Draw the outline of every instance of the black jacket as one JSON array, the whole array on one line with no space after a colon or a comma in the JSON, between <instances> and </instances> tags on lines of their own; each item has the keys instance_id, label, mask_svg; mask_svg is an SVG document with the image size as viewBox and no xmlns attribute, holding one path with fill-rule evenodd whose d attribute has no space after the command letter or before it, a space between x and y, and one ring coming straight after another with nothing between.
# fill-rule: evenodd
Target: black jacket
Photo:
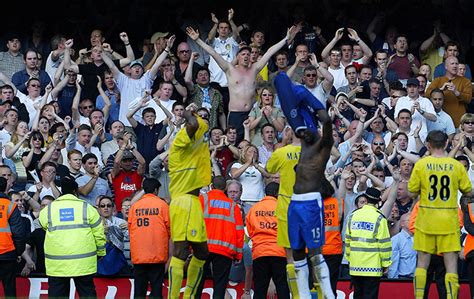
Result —
<instances>
[{"instance_id":1,"label":"black jacket","mask_svg":"<svg viewBox=\"0 0 474 299\"><path fill-rule=\"evenodd\" d=\"M16 260L17 256L21 256L25 249L25 247L27 236L25 228L25 223L21 217L21 213L16 206L8 220L8 221L12 235L13 242L15 247L15 250L1 254L0 255L0 260ZM2 195L0 192L0 198Z\"/></svg>"}]
</instances>

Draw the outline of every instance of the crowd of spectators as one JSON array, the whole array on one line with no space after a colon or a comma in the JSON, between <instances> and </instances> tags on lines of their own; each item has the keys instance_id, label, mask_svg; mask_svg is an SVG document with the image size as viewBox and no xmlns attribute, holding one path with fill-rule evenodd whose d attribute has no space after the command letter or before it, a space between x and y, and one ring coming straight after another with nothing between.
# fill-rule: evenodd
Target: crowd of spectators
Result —
<instances>
[{"instance_id":1,"label":"crowd of spectators","mask_svg":"<svg viewBox=\"0 0 474 299\"><path fill-rule=\"evenodd\" d=\"M74 176L79 187L79 197L98 209L106 229L107 255L99 264L99 275L129 274L131 270L129 237L127 224L128 212L145 176L160 180L159 196L169 204L168 152L178 131L185 126L184 111L192 103L196 105L200 116L210 121L209 144L214 176L224 176L228 181L226 194L240 205L244 217L251 207L265 197L265 186L272 182L284 183L285 178L268 172L265 167L274 150L293 143L295 138L282 112L272 80L278 72L286 72L293 82L304 86L326 106L333 123L334 144L325 174L337 192L332 196L344 202L344 220L355 209L365 204L358 196L371 186L382 191L383 211L389 222L394 252L387 278L412 278L415 270L416 253L413 249L413 228L408 223L417 198L411 198L406 188L413 166L427 151L424 144L428 131L441 130L449 136L449 155L464 164L470 179L474 184L474 115L470 105L473 96L471 68L461 57L461 41L439 22L424 25L433 32L415 48L408 35L394 26L383 26L385 14L379 13L363 28L354 29L345 24L330 34L324 23L309 24L301 8L294 11L295 34L270 57L265 56L266 51L273 51L266 41L268 33L275 36L275 32L251 27L245 22L235 24L239 12L230 9L223 14L208 13L193 22L183 19L180 27L155 32L141 43L132 43L131 32L118 32L114 38L122 43L108 43L102 30L97 28L90 32L90 43L81 48L76 46L76 36L57 33L51 37L41 36L28 42L18 33L9 32L5 38L6 50L0 53L0 141L2 148L0 175L8 180L7 193L17 204L31 232L17 272L26 275L45 272L42 242L45 234L37 220L39 211L61 195L61 177ZM254 79L255 90L245 90L251 97L250 106L231 96L240 88L238 78L231 81L220 63L199 45L199 37L226 62L235 66L242 62L236 57L244 52L249 66L264 62L264 66ZM236 262L230 279L248 281L248 276L236 272L251 269L247 243L244 248L245 267ZM228 126L228 116L239 112L239 123ZM466 277L466 268L460 267L461 277ZM195 28L185 34L186 24ZM348 278L347 271L341 271L341 277Z\"/></svg>"}]
</instances>

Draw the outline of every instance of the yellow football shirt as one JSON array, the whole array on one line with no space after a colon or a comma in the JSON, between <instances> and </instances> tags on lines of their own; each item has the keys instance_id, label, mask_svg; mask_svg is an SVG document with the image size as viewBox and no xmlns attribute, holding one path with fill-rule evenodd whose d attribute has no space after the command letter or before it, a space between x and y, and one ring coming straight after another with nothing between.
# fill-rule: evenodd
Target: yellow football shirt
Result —
<instances>
[{"instance_id":1,"label":"yellow football shirt","mask_svg":"<svg viewBox=\"0 0 474 299\"><path fill-rule=\"evenodd\" d=\"M301 146L296 146L291 144L280 148L274 151L267 162L266 168L269 173L280 173L280 185L276 211L277 219L287 221L287 217L288 207L293 193L293 189L295 182L295 167L298 163L301 151Z\"/></svg>"},{"instance_id":2,"label":"yellow football shirt","mask_svg":"<svg viewBox=\"0 0 474 299\"><path fill-rule=\"evenodd\" d=\"M427 234L433 234L438 235L454 233L459 229L458 206L457 198L459 189L462 193L468 193L473 189L467 173L463 165L458 161L452 158L446 157L435 157L429 156L419 160L415 165L408 184L408 190L413 193L420 193L420 202L418 214L415 223L415 228Z\"/></svg>"},{"instance_id":3,"label":"yellow football shirt","mask_svg":"<svg viewBox=\"0 0 474 299\"><path fill-rule=\"evenodd\" d=\"M169 188L171 199L175 196L185 194L196 189L210 184L211 180L211 166L209 149L208 124L197 116L199 127L195 133L193 138L189 137L185 127L181 128L173 141L169 155L169 168L170 184Z\"/></svg>"}]
</instances>

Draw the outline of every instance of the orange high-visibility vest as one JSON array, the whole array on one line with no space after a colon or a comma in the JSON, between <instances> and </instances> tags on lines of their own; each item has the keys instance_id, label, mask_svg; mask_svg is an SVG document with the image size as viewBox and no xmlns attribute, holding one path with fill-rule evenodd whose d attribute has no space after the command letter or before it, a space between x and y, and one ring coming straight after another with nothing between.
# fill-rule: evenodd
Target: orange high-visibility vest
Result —
<instances>
[{"instance_id":1,"label":"orange high-visibility vest","mask_svg":"<svg viewBox=\"0 0 474 299\"><path fill-rule=\"evenodd\" d=\"M128 221L130 238L130 250L132 263L137 264L166 263L168 259L168 247L170 235L170 227L169 208L166 202L159 197L153 194L145 194L141 199L133 204L130 209Z\"/></svg>"},{"instance_id":2,"label":"orange high-visibility vest","mask_svg":"<svg viewBox=\"0 0 474 299\"><path fill-rule=\"evenodd\" d=\"M277 218L275 213L277 205L277 198L270 196L266 196L259 202L254 205L249 211L246 217L247 230L252 241L252 259L254 260L260 257L269 256L286 257L286 253L284 248L277 245Z\"/></svg>"},{"instance_id":3,"label":"orange high-visibility vest","mask_svg":"<svg viewBox=\"0 0 474 299\"><path fill-rule=\"evenodd\" d=\"M15 250L15 247L13 242L11 230L8 221L10 217L16 206L16 204L8 199L0 198L0 254L2 254Z\"/></svg>"},{"instance_id":4,"label":"orange high-visibility vest","mask_svg":"<svg viewBox=\"0 0 474 299\"><path fill-rule=\"evenodd\" d=\"M324 214L325 236L325 244L322 248L322 255L334 255L343 253L343 245L341 233L342 222L343 220L344 202L342 201L339 202L337 198L331 197L324 199Z\"/></svg>"},{"instance_id":5,"label":"orange high-visibility vest","mask_svg":"<svg viewBox=\"0 0 474 299\"><path fill-rule=\"evenodd\" d=\"M470 234L468 234L466 238L464 249L464 257L466 257L470 252L474 250L474 236ZM470 221L474 223L474 203L469 203L468 205L468 209Z\"/></svg>"},{"instance_id":6,"label":"orange high-visibility vest","mask_svg":"<svg viewBox=\"0 0 474 299\"><path fill-rule=\"evenodd\" d=\"M227 197L223 191L217 189L213 189L206 193L200 195L201 204L202 206L208 240L207 241L209 252L219 254L228 257L232 259L241 260L242 256L244 240L244 228L242 215L239 206L231 199Z\"/></svg>"}]
</instances>

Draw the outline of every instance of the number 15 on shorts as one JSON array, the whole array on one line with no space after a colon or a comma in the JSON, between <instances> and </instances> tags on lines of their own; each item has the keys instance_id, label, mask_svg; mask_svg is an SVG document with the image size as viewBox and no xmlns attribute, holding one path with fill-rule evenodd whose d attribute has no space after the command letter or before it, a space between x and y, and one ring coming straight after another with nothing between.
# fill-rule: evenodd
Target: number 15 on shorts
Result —
<instances>
[{"instance_id":1,"label":"number 15 on shorts","mask_svg":"<svg viewBox=\"0 0 474 299\"><path fill-rule=\"evenodd\" d=\"M318 228L314 228L311 230L313 239L316 243L319 242L321 235L321 230L318 226Z\"/></svg>"}]
</instances>

